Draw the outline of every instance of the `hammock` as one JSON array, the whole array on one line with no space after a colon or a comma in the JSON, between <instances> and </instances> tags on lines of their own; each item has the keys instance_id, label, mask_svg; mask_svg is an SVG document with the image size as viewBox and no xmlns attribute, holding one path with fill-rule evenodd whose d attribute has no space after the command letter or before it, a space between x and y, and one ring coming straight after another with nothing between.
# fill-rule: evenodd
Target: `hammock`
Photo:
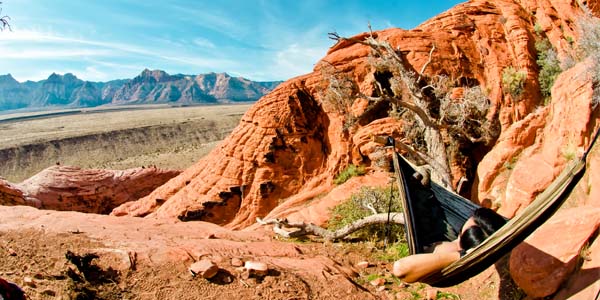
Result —
<instances>
[{"instance_id":1,"label":"hammock","mask_svg":"<svg viewBox=\"0 0 600 300\"><path fill-rule=\"evenodd\" d=\"M553 183L526 208L477 247L457 261L439 271L426 276L418 281L439 287L446 287L458 284L480 273L510 251L549 218L560 206L584 174L586 153L582 158L571 161ZM426 186L412 176L416 171L408 161L394 151L394 167L400 196L404 209L406 233L410 254L424 253L426 246L439 241L451 241L457 238L463 224L479 206L433 182Z\"/></svg>"}]
</instances>

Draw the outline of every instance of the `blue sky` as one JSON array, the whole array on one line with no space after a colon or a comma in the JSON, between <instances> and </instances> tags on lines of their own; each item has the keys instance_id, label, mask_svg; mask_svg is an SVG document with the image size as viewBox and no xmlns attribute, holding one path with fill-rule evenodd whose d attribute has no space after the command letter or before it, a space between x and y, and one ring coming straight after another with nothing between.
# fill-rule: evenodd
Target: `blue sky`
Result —
<instances>
[{"instance_id":1,"label":"blue sky","mask_svg":"<svg viewBox=\"0 0 600 300\"><path fill-rule=\"evenodd\" d=\"M327 38L327 33L335 31L347 37L365 31L369 21L375 30L391 27L411 28L463 1L386 1L268 0L214 0L210 1L172 0L153 1L149 0L2 0L2 15L10 15L12 31L0 31L0 74L11 73L18 81L46 79L53 71L60 74L70 72L85 80L100 81L134 77L145 68L165 70L169 73L197 74L211 72L223 72L256 80L283 80L310 72L317 61L324 56L333 42Z\"/></svg>"}]
</instances>

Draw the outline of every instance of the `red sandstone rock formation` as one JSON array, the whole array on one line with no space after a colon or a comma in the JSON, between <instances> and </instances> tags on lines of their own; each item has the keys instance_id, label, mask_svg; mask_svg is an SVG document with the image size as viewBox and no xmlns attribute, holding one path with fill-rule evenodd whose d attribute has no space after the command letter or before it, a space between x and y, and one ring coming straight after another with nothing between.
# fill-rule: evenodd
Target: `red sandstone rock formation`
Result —
<instances>
[{"instance_id":1,"label":"red sandstone rock formation","mask_svg":"<svg viewBox=\"0 0 600 300\"><path fill-rule=\"evenodd\" d=\"M254 218L267 215L283 199L301 193L306 193L319 186L330 184L332 177L350 162L371 165L376 147L367 143L363 137L368 136L361 127L378 121L380 113L362 119L358 128L343 129L343 118L320 100L319 91L325 82L320 69L325 65L332 65L350 75L365 94L370 94L374 85L374 70L368 65L369 47L358 43L342 42L333 46L311 74L291 79L263 98L244 116L242 122L222 144L194 166L141 200L123 205L113 211L114 215L148 216L178 218L182 220L204 220L236 228L244 227L254 222ZM533 27L537 15L549 17L543 28L551 38L559 31L570 34L573 28L578 9L557 1L545 2L529 1L473 1L457 6L412 30L392 29L374 32L377 39L386 40L401 51L403 57L416 72L428 62L430 49L435 45L432 61L424 72L428 77L444 73L460 84L486 86L493 108L490 117L497 112L504 130L514 122L523 119L540 104L541 99L536 78L538 69L535 60ZM526 92L518 102L503 94L500 76L506 66L514 66L527 71ZM454 162L455 174L464 175L466 171L460 162ZM392 125L381 134L401 135ZM354 105L353 114L359 114L364 105ZM361 34L354 38L365 38L368 34ZM564 48L554 39L562 53Z\"/></svg>"},{"instance_id":2,"label":"red sandstone rock formation","mask_svg":"<svg viewBox=\"0 0 600 300\"><path fill-rule=\"evenodd\" d=\"M0 181L0 205L26 205L55 210L68 210L84 212L107 214L115 207L123 203L141 198L170 179L178 175L180 171L163 170L155 168L139 168L124 170L91 170L68 166L54 166L48 168L19 184L14 184L4 181Z\"/></svg>"},{"instance_id":3,"label":"red sandstone rock formation","mask_svg":"<svg viewBox=\"0 0 600 300\"><path fill-rule=\"evenodd\" d=\"M22 191L11 183L3 179L0 179L0 205L25 205L36 206L36 203L28 203L25 199Z\"/></svg>"},{"instance_id":4,"label":"red sandstone rock formation","mask_svg":"<svg viewBox=\"0 0 600 300\"><path fill-rule=\"evenodd\" d=\"M600 226L600 207L584 206L563 211L544 224L522 243L512 251L510 259L510 268L511 274L516 283L530 296L536 298L542 298L554 294L581 262L581 248L585 246L589 239ZM593 299L598 291L597 289L589 298L577 298L580 299ZM600 270L591 270L596 276L600 275ZM598 277L589 283L597 282ZM585 272L578 272L584 276ZM553 238L548 239L549 235Z\"/></svg>"},{"instance_id":5,"label":"red sandstone rock formation","mask_svg":"<svg viewBox=\"0 0 600 300\"><path fill-rule=\"evenodd\" d=\"M559 75L554 85L551 104L538 110L522 121L514 124L502 134L496 146L487 154L478 167L478 177L480 181L476 195L482 203L493 203L500 207L499 212L508 217L512 217L526 206L556 178L568 160L582 155L583 151L590 146L590 138L597 128L597 112L593 111L592 96L592 81L588 70L589 62L583 62Z\"/></svg>"}]
</instances>

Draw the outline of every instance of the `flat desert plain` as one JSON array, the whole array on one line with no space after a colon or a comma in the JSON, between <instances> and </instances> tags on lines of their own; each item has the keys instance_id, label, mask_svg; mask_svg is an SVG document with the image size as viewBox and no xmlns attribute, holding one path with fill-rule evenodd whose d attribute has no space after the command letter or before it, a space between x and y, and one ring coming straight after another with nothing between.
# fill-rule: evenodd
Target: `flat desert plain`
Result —
<instances>
[{"instance_id":1,"label":"flat desert plain","mask_svg":"<svg viewBox=\"0 0 600 300\"><path fill-rule=\"evenodd\" d=\"M154 105L65 110L49 112L37 112L0 115L0 176L12 182L19 182L52 165L58 164L79 166L85 168L124 169L152 165L167 169L184 169L194 163L208 153L236 127L244 113L253 105L251 103L180 107L171 107L163 105Z\"/></svg>"}]
</instances>

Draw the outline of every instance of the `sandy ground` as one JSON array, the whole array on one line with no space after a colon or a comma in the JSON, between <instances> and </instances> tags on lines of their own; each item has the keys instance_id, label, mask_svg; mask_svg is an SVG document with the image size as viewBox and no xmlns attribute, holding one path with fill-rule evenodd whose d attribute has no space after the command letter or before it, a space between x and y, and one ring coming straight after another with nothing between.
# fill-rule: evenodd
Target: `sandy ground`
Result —
<instances>
[{"instance_id":1,"label":"sandy ground","mask_svg":"<svg viewBox=\"0 0 600 300\"><path fill-rule=\"evenodd\" d=\"M117 110L113 109L63 115L41 115L37 113L0 116L0 176L12 182L19 182L56 163L79 166L85 168L124 169L152 165L166 169L184 169L193 164L210 151L238 125L241 118L251 105L246 104L230 105L179 107L152 106L139 109Z\"/></svg>"},{"instance_id":2,"label":"sandy ground","mask_svg":"<svg viewBox=\"0 0 600 300\"><path fill-rule=\"evenodd\" d=\"M381 245L369 242L325 243L317 238L301 240L276 238L268 228L263 227L250 231L231 231L210 223L200 222L178 222L163 220L95 215L73 212L42 211L29 207L0 207L0 277L22 286L30 299L302 299L450 299L455 300L522 299L524 295L515 287L506 270L506 259L475 277L457 286L438 290L423 284L406 284L390 274L392 260L388 259L391 249L383 251ZM209 259L218 265L219 271L215 278L207 279L191 276L188 266L200 259ZM270 271L264 276L249 275L234 264L234 259L266 262ZM362 268L357 264L362 261L369 261L369 267ZM382 285L373 285L373 280L382 280ZM88 263L82 263L86 257L90 258Z\"/></svg>"}]
</instances>

